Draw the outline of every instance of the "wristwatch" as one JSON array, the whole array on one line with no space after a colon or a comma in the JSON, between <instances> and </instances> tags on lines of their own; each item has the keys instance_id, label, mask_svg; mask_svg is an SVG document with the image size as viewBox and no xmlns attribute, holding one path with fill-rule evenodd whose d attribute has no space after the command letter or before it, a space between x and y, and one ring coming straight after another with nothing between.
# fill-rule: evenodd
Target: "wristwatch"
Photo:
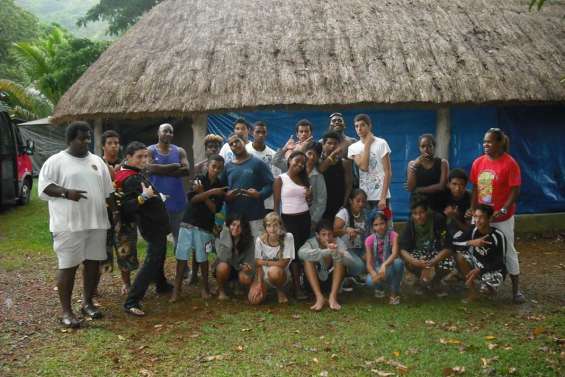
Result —
<instances>
[{"instance_id":1,"label":"wristwatch","mask_svg":"<svg viewBox=\"0 0 565 377\"><path fill-rule=\"evenodd\" d=\"M499 212L504 215L506 215L508 211L505 207L502 207Z\"/></svg>"}]
</instances>

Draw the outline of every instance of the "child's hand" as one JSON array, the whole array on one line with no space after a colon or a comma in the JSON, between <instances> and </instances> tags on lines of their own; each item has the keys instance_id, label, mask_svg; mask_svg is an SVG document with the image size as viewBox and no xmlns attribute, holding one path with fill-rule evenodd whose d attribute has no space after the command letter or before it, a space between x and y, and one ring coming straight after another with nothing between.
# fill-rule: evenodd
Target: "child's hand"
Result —
<instances>
[{"instance_id":1,"label":"child's hand","mask_svg":"<svg viewBox=\"0 0 565 377\"><path fill-rule=\"evenodd\" d=\"M348 235L350 239L354 239L359 233L357 229L349 227L347 227L345 231L347 235Z\"/></svg>"},{"instance_id":2,"label":"child's hand","mask_svg":"<svg viewBox=\"0 0 565 377\"><path fill-rule=\"evenodd\" d=\"M380 281L380 276L377 272L373 272L369 275L371 275L371 277L373 284L376 283Z\"/></svg>"}]
</instances>

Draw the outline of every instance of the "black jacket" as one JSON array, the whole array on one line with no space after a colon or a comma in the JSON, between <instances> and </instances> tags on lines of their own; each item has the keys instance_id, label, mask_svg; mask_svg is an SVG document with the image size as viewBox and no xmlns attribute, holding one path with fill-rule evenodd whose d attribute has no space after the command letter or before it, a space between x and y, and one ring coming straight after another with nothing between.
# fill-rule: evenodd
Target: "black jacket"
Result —
<instances>
[{"instance_id":1,"label":"black jacket","mask_svg":"<svg viewBox=\"0 0 565 377\"><path fill-rule=\"evenodd\" d=\"M163 237L170 233L170 227L168 215L164 204L157 190L139 169L125 165L122 169L131 169L137 173L126 178L121 185L121 190L123 194L121 201L121 211L122 221L127 222L136 222L139 228L141 234L145 240L149 241ZM146 186L152 186L157 195L141 204L138 199L142 192L141 182Z\"/></svg>"}]
</instances>

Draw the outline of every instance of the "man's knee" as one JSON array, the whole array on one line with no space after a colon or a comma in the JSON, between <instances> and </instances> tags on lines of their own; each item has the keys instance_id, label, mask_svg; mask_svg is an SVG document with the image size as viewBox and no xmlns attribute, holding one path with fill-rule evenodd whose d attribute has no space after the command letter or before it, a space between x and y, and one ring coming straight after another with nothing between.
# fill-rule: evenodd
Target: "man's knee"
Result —
<instances>
[{"instance_id":1,"label":"man's knee","mask_svg":"<svg viewBox=\"0 0 565 377\"><path fill-rule=\"evenodd\" d=\"M228 263L224 262L219 262L217 266L216 267L216 275L217 279L226 280L228 279L230 271L230 267Z\"/></svg>"},{"instance_id":2,"label":"man's knee","mask_svg":"<svg viewBox=\"0 0 565 377\"><path fill-rule=\"evenodd\" d=\"M239 278L239 282L241 285L248 286L252 284L253 280L253 278L248 274L242 271L240 271L238 276Z\"/></svg>"}]
</instances>

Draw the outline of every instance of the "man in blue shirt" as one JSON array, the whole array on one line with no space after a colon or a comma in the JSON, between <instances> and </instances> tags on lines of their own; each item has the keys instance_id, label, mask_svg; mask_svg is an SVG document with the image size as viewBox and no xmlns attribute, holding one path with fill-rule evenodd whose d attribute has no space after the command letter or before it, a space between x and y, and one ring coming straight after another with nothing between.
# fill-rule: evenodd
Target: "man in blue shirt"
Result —
<instances>
[{"instance_id":1,"label":"man in blue shirt","mask_svg":"<svg viewBox=\"0 0 565 377\"><path fill-rule=\"evenodd\" d=\"M228 144L234 155L234 159L226 164L224 170L224 175L225 185L229 187L225 198L227 214L237 213L246 216L250 223L251 230L253 237L257 237L262 233L263 229L262 221L265 213L264 204L264 200L272 195L272 186L274 179L269 167L261 160L251 155L247 152L243 138L235 134L231 134L228 139Z\"/></svg>"},{"instance_id":2,"label":"man in blue shirt","mask_svg":"<svg viewBox=\"0 0 565 377\"><path fill-rule=\"evenodd\" d=\"M148 167L150 174L150 180L157 190L166 196L165 204L169 217L175 248L177 243L179 228L186 206L186 196L181 176L189 176L189 171L187 155L186 151L182 148L172 144L174 132L172 124L164 123L159 126L158 133L158 143L150 146L148 149L150 153L149 157L150 163Z\"/></svg>"}]
</instances>

